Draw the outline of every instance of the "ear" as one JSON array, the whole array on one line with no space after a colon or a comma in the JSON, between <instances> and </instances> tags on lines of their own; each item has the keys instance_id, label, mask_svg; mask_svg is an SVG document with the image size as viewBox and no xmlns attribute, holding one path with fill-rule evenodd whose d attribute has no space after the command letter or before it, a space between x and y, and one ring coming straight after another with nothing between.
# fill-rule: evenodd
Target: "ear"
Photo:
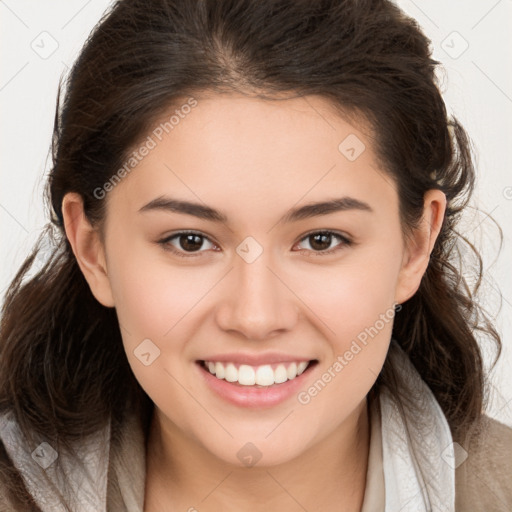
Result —
<instances>
[{"instance_id":1,"label":"ear","mask_svg":"<svg viewBox=\"0 0 512 512\"><path fill-rule=\"evenodd\" d=\"M76 193L68 193L63 197L62 209L65 231L78 264L95 298L103 305L107 307L114 307L113 296L107 272L105 253L98 231L92 227L85 215L81 196Z\"/></svg>"},{"instance_id":2,"label":"ear","mask_svg":"<svg viewBox=\"0 0 512 512\"><path fill-rule=\"evenodd\" d=\"M428 266L430 260L430 256L437 238L441 229L446 208L446 196L441 190L433 189L426 192L424 198L424 206L423 215L419 225L407 239L405 245L401 269L399 274L395 297L396 303L403 303L413 296L419 288L422 278Z\"/></svg>"}]
</instances>

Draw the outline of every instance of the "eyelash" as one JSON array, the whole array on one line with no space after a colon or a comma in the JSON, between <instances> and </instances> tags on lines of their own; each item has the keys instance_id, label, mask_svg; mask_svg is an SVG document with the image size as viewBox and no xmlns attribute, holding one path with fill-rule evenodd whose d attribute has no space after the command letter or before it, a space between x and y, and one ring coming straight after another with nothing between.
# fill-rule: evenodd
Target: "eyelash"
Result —
<instances>
[{"instance_id":1,"label":"eyelash","mask_svg":"<svg viewBox=\"0 0 512 512\"><path fill-rule=\"evenodd\" d=\"M193 231L181 231L158 241L159 244L166 250L180 257L189 258L199 257L204 251L196 251L192 253L185 253L177 249L170 245L170 241L183 235L191 234L196 235L207 240L211 243L215 245L207 236L199 232ZM301 242L315 235L320 234L334 236L340 239L342 243L335 247L336 248L320 251L311 251L316 255L324 256L336 253L345 247L349 247L354 244L349 238L337 232L329 230L316 230L318 231L313 231L306 234L298 241ZM295 252L305 251L309 249L301 249Z\"/></svg>"}]
</instances>

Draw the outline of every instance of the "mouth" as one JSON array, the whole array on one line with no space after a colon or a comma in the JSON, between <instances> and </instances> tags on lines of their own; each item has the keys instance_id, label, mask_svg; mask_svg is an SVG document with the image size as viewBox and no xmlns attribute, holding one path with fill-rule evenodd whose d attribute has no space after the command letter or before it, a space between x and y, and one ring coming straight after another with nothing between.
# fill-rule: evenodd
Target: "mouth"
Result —
<instances>
[{"instance_id":1,"label":"mouth","mask_svg":"<svg viewBox=\"0 0 512 512\"><path fill-rule=\"evenodd\" d=\"M297 395L300 390L306 386L319 362L317 359L307 361L289 362L255 366L225 362L221 363L203 360L196 361L200 379L214 395L238 407L258 409L268 409L286 401Z\"/></svg>"},{"instance_id":2,"label":"mouth","mask_svg":"<svg viewBox=\"0 0 512 512\"><path fill-rule=\"evenodd\" d=\"M318 363L318 359L312 359L309 361L303 361L267 364L256 366L231 362L217 362L200 360L196 362L204 371L218 380L222 380L240 388L275 388L292 381L296 380L301 376L311 371Z\"/></svg>"}]
</instances>

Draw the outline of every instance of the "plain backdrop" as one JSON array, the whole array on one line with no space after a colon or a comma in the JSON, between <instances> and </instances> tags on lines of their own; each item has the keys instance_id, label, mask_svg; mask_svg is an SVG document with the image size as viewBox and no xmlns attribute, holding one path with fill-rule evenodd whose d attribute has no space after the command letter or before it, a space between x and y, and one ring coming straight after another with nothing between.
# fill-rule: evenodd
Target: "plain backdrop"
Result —
<instances>
[{"instance_id":1,"label":"plain backdrop","mask_svg":"<svg viewBox=\"0 0 512 512\"><path fill-rule=\"evenodd\" d=\"M481 302L494 320L503 340L504 352L491 376L492 392L488 414L512 426L512 271L512 173L511 169L512 59L512 0L415 0L399 0L398 5L416 19L432 42L435 58L442 63L442 90L449 111L458 117L470 134L477 153L478 180L472 208L468 212L461 229L483 252L485 275ZM47 221L42 198L45 179L50 167L49 151L59 77L69 68L90 31L110 4L107 0L54 0L48 3L37 0L2 0L0 4L0 66L1 144L0 211L1 240L0 249L0 293L3 299L5 290ZM498 232L490 216L501 225L505 236L500 254Z\"/></svg>"}]
</instances>

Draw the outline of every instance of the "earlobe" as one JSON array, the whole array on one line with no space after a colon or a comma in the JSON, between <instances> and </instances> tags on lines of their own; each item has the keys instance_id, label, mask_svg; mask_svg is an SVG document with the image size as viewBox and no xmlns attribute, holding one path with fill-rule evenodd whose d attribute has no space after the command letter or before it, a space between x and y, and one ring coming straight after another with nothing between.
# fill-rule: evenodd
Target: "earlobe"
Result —
<instances>
[{"instance_id":1,"label":"earlobe","mask_svg":"<svg viewBox=\"0 0 512 512\"><path fill-rule=\"evenodd\" d=\"M427 269L430 259L430 255L441 229L443 223L446 206L446 196L441 190L433 189L426 192L424 198L424 206L423 215L420 224L411 234L406 243L402 265L399 275L395 297L395 301L399 303L405 302L415 294L419 287L423 276Z\"/></svg>"},{"instance_id":2,"label":"earlobe","mask_svg":"<svg viewBox=\"0 0 512 512\"><path fill-rule=\"evenodd\" d=\"M78 264L95 298L103 305L107 307L114 307L114 301L109 279L107 273L105 251L97 230L92 227L83 210L83 202L81 196L76 193L69 193L64 196L62 204L62 211L66 235L69 241Z\"/></svg>"}]
</instances>

